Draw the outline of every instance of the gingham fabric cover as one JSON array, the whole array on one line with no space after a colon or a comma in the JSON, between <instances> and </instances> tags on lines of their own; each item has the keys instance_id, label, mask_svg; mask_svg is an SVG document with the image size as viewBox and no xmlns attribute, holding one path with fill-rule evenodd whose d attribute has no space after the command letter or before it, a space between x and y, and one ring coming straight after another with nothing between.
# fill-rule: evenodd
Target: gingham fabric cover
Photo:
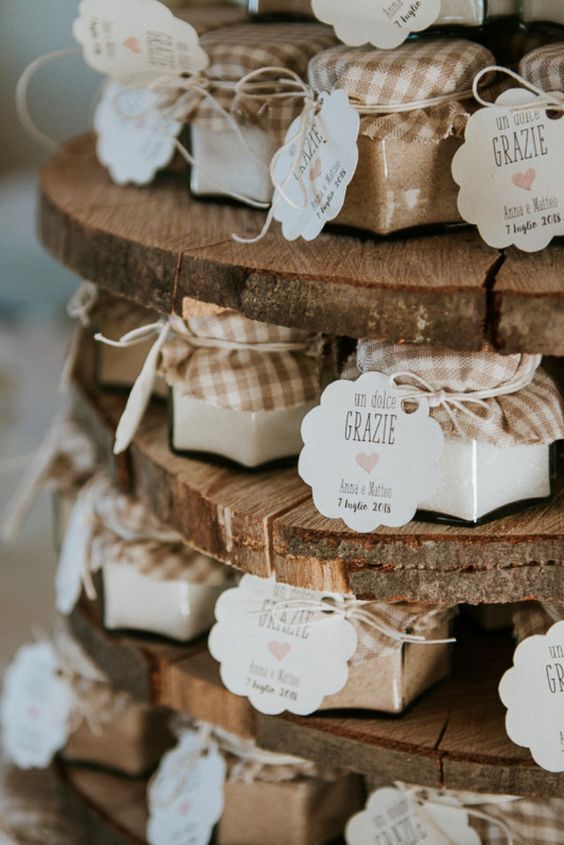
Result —
<instances>
[{"instance_id":1,"label":"gingham fabric cover","mask_svg":"<svg viewBox=\"0 0 564 845\"><path fill-rule=\"evenodd\" d=\"M483 46L463 39L451 38L438 38L405 43L394 50L379 50L369 46L353 48L344 45L331 48L312 59L309 68L309 81L316 92L330 91L337 87L346 91L352 103L361 109L372 105L387 106L421 102L438 96L469 92L477 72L495 63L493 54ZM361 134L376 140L392 139L408 141L435 142L451 136L462 136L466 125L472 98L424 108L419 108L399 114L366 115L361 118Z\"/></svg>"},{"instance_id":2,"label":"gingham fabric cover","mask_svg":"<svg viewBox=\"0 0 564 845\"><path fill-rule=\"evenodd\" d=\"M227 310L215 316L190 318L187 322L190 332L199 337L247 343L303 342L308 347L301 351L268 352L262 351L195 347L182 338L175 338L166 343L161 356L160 373L169 384L179 387L182 394L221 407L239 411L271 410L297 407L317 399L320 392L320 342L318 337L301 331L249 320L236 312Z\"/></svg>"},{"instance_id":3,"label":"gingham fabric cover","mask_svg":"<svg viewBox=\"0 0 564 845\"><path fill-rule=\"evenodd\" d=\"M487 399L488 411L468 402L467 406L476 416L454 411L460 430L469 438L502 446L525 444L551 443L564 437L564 404L557 386L546 372L539 368L540 356L530 355L500 355L486 349L480 352L460 352L445 348L389 344L374 340L360 340L355 355L351 356L344 369L343 377L353 379L366 372L377 371L390 375L399 371L411 372L425 379L434 389L455 392L468 392L498 387L520 376L535 373L532 382L525 388L515 393ZM439 406L431 409L431 415L450 436L458 433L444 409ZM417 384L400 377L398 384Z\"/></svg>"},{"instance_id":4,"label":"gingham fabric cover","mask_svg":"<svg viewBox=\"0 0 564 845\"><path fill-rule=\"evenodd\" d=\"M521 60L519 71L522 77L546 92L564 92L564 43L545 45L533 51Z\"/></svg>"},{"instance_id":5,"label":"gingham fabric cover","mask_svg":"<svg viewBox=\"0 0 564 845\"><path fill-rule=\"evenodd\" d=\"M282 142L289 125L303 110L303 98L290 97L282 99L256 101L246 97L235 99L233 85L250 72L269 67L288 69L298 74L303 80L307 79L308 63L312 57L337 42L331 28L319 23L299 22L301 23L245 24L212 31L201 39L202 46L210 58L210 63L205 72L205 77L210 83L210 92L225 110L232 113L239 123L253 122L275 137L278 143ZM190 117L190 122L219 131L230 128L225 118L208 100L202 99ZM281 90L275 86L272 91Z\"/></svg>"}]
</instances>

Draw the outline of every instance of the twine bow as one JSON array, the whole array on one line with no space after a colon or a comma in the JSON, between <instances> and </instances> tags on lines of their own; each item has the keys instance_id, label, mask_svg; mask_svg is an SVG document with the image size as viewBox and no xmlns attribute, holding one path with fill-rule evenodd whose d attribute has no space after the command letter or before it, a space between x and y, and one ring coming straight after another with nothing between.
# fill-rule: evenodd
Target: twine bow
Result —
<instances>
[{"instance_id":1,"label":"twine bow","mask_svg":"<svg viewBox=\"0 0 564 845\"><path fill-rule=\"evenodd\" d=\"M444 389L435 389L426 379L411 371L396 371L389 376L391 384L403 394L402 401L407 402L425 399L430 408L440 408L445 411L458 435L465 436L454 412L462 413L477 420L485 418L467 406L475 405L486 412L486 419L490 412L487 400L519 392L529 386L533 380L537 369L543 356L531 356L531 363L526 373L520 377L506 382L496 387L467 391L451 391ZM410 379L414 384L398 384L398 379Z\"/></svg>"},{"instance_id":2,"label":"twine bow","mask_svg":"<svg viewBox=\"0 0 564 845\"><path fill-rule=\"evenodd\" d=\"M473 83L473 96L480 105L489 108L506 108L512 111L517 111L535 108L544 108L564 112L564 92L546 92L541 88L528 81L515 71L498 65L494 65L483 69L476 76ZM513 79L530 92L536 95L536 99L526 103L509 105L499 104L483 99L479 91L480 83L485 74L496 72L507 76Z\"/></svg>"},{"instance_id":3,"label":"twine bow","mask_svg":"<svg viewBox=\"0 0 564 845\"><path fill-rule=\"evenodd\" d=\"M340 601L332 600L317 600L297 599L277 602L269 611L275 621L281 622L280 616L287 611L301 612L301 611L321 614L311 622L315 624L329 619L334 615L338 615L348 620L355 620L397 642L424 645L435 645L456 643L456 638L436 639L427 639L423 636L410 634L404 631L400 631L392 627L374 613L366 610L366 606L373 603L349 598L345 598ZM251 611L251 613L263 613L262 609L258 611Z\"/></svg>"},{"instance_id":4,"label":"twine bow","mask_svg":"<svg viewBox=\"0 0 564 845\"><path fill-rule=\"evenodd\" d=\"M448 832L444 830L426 809L426 806L447 807L464 811L467 815L487 822L498 827L507 839L507 845L514 845L514 838L510 829L502 820L476 809L454 795L447 795L438 791L422 787L396 783L396 788L406 793L417 805L420 814L429 826L446 838L449 845L458 845L458 843L449 836ZM487 803L504 804L518 799L511 796L487 796Z\"/></svg>"},{"instance_id":5,"label":"twine bow","mask_svg":"<svg viewBox=\"0 0 564 845\"><path fill-rule=\"evenodd\" d=\"M84 281L75 292L68 303L66 309L67 315L77 323L72 335L69 347L62 370L59 383L59 392L66 393L70 385L71 379L77 360L84 329L90 325L92 312L98 300L98 293L97 288L92 282Z\"/></svg>"},{"instance_id":6,"label":"twine bow","mask_svg":"<svg viewBox=\"0 0 564 845\"><path fill-rule=\"evenodd\" d=\"M155 322L129 331L116 341L107 338L98 332L95 336L95 340L116 348L125 348L146 342L152 337L157 336L148 353L141 371L134 384L116 430L114 453L118 454L122 452L130 445L141 422L151 397L158 369L160 355L164 346L171 336L175 335L183 340L194 349L200 348L219 349L237 351L252 351L268 353L297 352L307 350L310 345L309 341L243 342L218 338L201 337L194 334L183 320L174 314Z\"/></svg>"}]
</instances>

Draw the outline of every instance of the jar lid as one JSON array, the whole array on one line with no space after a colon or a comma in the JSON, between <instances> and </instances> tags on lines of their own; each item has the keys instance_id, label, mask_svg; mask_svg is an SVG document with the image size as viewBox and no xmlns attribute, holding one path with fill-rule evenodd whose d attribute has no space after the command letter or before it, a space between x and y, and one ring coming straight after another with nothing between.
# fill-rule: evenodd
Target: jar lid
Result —
<instances>
[{"instance_id":1,"label":"jar lid","mask_svg":"<svg viewBox=\"0 0 564 845\"><path fill-rule=\"evenodd\" d=\"M519 70L524 79L547 92L564 91L564 43L543 46L526 55L521 61Z\"/></svg>"},{"instance_id":2,"label":"jar lid","mask_svg":"<svg viewBox=\"0 0 564 845\"><path fill-rule=\"evenodd\" d=\"M479 71L496 63L493 54L484 46L464 39L442 38L431 38L407 43L393 50L379 50L369 46L355 48L340 46L329 49L313 58L309 67L310 83L316 91L330 91L336 87L345 90L350 98L367 105L392 105L423 101L444 95L467 92L471 89L474 78Z\"/></svg>"},{"instance_id":3,"label":"jar lid","mask_svg":"<svg viewBox=\"0 0 564 845\"><path fill-rule=\"evenodd\" d=\"M237 81L250 72L267 67L282 67L293 71L305 78L310 59L337 42L331 28L319 23L289 23L271 24L249 23L215 30L202 37L201 44L211 60L205 72L208 78L227 81Z\"/></svg>"}]
</instances>

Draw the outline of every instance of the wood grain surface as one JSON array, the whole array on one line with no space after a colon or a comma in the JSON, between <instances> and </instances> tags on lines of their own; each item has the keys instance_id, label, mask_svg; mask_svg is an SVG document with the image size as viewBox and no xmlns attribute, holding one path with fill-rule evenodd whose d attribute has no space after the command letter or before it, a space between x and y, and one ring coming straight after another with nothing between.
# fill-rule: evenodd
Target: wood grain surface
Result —
<instances>
[{"instance_id":1,"label":"wood grain surface","mask_svg":"<svg viewBox=\"0 0 564 845\"><path fill-rule=\"evenodd\" d=\"M145 664L146 683L154 689L152 700L158 703L247 737L254 736L260 746L351 770L370 778L384 777L435 787L442 786L473 791L549 797L562 795L564 776L547 773L533 762L527 749L516 747L506 736L504 725L505 711L496 690L504 671L511 666L514 646L508 634L485 634L466 623L458 624L452 676L425 694L402 716L389 716L366 712L344 711L306 717L290 716L268 717L255 712L246 699L231 694L222 686L218 666L203 644L186 648L184 658L178 649L168 662L162 644L155 645L155 656L146 640L139 640L138 666ZM137 687L126 673L119 678L123 648L134 649L136 639L102 631L93 613L81 605L73 614L73 629L88 653L93 657L92 642L105 639L105 648L96 651L100 664L117 685L135 694Z\"/></svg>"},{"instance_id":2,"label":"wood grain surface","mask_svg":"<svg viewBox=\"0 0 564 845\"><path fill-rule=\"evenodd\" d=\"M169 450L166 407L161 403L152 404L126 458L118 464L122 479L127 466L130 489L164 521L177 529L191 546L243 571L266 577L275 573L280 581L314 589L351 592L361 598L416 601L435 604L510 602L532 598L556 602L564 591L564 492L560 492L555 501L473 529L414 522L399 529L382 529L370 534L359 534L347 529L341 521L325 519L315 510L308 487L300 479L294 466L252 471L221 463L176 456ZM76 411L89 432L110 451L113 433L124 405L124 397L82 386L77 393Z\"/></svg>"},{"instance_id":3,"label":"wood grain surface","mask_svg":"<svg viewBox=\"0 0 564 845\"><path fill-rule=\"evenodd\" d=\"M561 354L564 316L564 282L562 276L562 247L554 246L535 257L511 253L505 263L502 255L486 246L472 229L456 229L447 233L405 238L378 239L361 232L326 231L313 242L286 242L275 226L259 244L236 244L231 235L254 235L261 229L263 213L230 204L195 200L188 195L188 176L176 167L159 175L150 188L116 187L96 160L92 136L84 136L68 143L44 168L41 179L40 230L43 242L53 255L82 277L159 311L181 313L184 296L237 309L251 318L354 337L373 336L395 341L441 344L463 349L478 349L489 339L501 349Z\"/></svg>"}]
</instances>

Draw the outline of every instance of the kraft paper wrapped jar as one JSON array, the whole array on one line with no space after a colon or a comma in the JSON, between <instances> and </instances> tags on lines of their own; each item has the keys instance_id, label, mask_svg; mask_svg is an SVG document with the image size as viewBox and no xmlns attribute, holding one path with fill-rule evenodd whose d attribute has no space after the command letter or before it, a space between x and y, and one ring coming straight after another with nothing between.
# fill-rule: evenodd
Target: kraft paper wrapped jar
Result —
<instances>
[{"instance_id":1,"label":"kraft paper wrapped jar","mask_svg":"<svg viewBox=\"0 0 564 845\"><path fill-rule=\"evenodd\" d=\"M193 194L199 196L218 196L236 194L257 202L270 203L273 191L269 168L273 154L283 141L286 130L302 108L302 99L288 95L280 99L274 96L281 88L275 83L265 90L261 99L237 95L234 87L246 74L269 67L284 68L306 78L309 59L336 42L331 29L318 23L287 23L281 24L246 24L217 30L201 38L202 47L211 59L205 73L209 83L208 92L231 116L231 121L207 98L202 98L189 117L192 155L195 161L191 174L190 188ZM242 138L238 137L233 121L238 125ZM275 81L281 75L275 72L272 77Z\"/></svg>"},{"instance_id":2,"label":"kraft paper wrapped jar","mask_svg":"<svg viewBox=\"0 0 564 845\"><path fill-rule=\"evenodd\" d=\"M320 338L301 331L252 321L232 310L220 310L212 316L189 318L183 326L175 325L176 336L164 345L161 356L160 372L170 387L170 424L172 449L181 453L202 452L218 455L250 467L297 455L302 447L300 428L303 417L317 402L320 392L322 357Z\"/></svg>"},{"instance_id":3,"label":"kraft paper wrapped jar","mask_svg":"<svg viewBox=\"0 0 564 845\"><path fill-rule=\"evenodd\" d=\"M472 83L478 71L496 63L493 54L483 46L463 39L426 37L387 51L366 47L355 48L338 46L321 53L310 62L309 79L315 92L328 92L335 88L344 89L361 116L358 144L359 160L357 169L347 191L344 206L334 223L372 231L380 235L423 226L429 227L461 222L457 205L458 190L451 173L452 159L462 143L472 101ZM423 108L417 106L437 99L446 101Z\"/></svg>"},{"instance_id":4,"label":"kraft paper wrapped jar","mask_svg":"<svg viewBox=\"0 0 564 845\"><path fill-rule=\"evenodd\" d=\"M557 386L547 372L541 368L541 355L499 355L487 349L480 352L459 352L445 348L389 344L374 340L361 340L344 371L344 378L356 378L366 372L375 371L390 375L401 374L394 383L403 386L408 396L427 398L430 404L430 415L440 424L445 436L443 452L439 460L439 483L434 493L420 503L417 518L474 525L549 500L553 494L555 450L556 442L564 437L564 414L563 401ZM473 401L485 392L492 394L489 398Z\"/></svg>"},{"instance_id":5,"label":"kraft paper wrapped jar","mask_svg":"<svg viewBox=\"0 0 564 845\"><path fill-rule=\"evenodd\" d=\"M83 554L85 559L80 564L83 571L100 574L103 587L103 623L108 630L124 629L151 633L186 642L206 632L213 624L215 603L221 592L232 582L233 574L229 568L189 548L178 534L160 523L142 503L118 492L108 480L95 479L97 485L93 497L89 488L84 488L76 499L69 517L67 533L61 553L58 578L72 567L73 556ZM91 536L85 536L85 530L89 530Z\"/></svg>"},{"instance_id":6,"label":"kraft paper wrapped jar","mask_svg":"<svg viewBox=\"0 0 564 845\"><path fill-rule=\"evenodd\" d=\"M96 666L70 634L66 626L58 624L54 644L59 662L61 675L69 681L73 694L73 705L68 740L61 754L68 761L100 766L131 776L142 776L154 769L162 756L175 742L169 727L170 714L163 708L154 707L138 703L126 693L113 688L104 673Z\"/></svg>"},{"instance_id":7,"label":"kraft paper wrapped jar","mask_svg":"<svg viewBox=\"0 0 564 845\"><path fill-rule=\"evenodd\" d=\"M518 0L442 0L441 11L433 27L449 28L454 27L474 27L481 26L492 20L502 17L516 15L518 11ZM261 16L278 15L312 17L314 14L311 0L248 0L249 13Z\"/></svg>"},{"instance_id":8,"label":"kraft paper wrapped jar","mask_svg":"<svg viewBox=\"0 0 564 845\"><path fill-rule=\"evenodd\" d=\"M532 636L539 635L545 635L554 624L564 619L564 604L551 604L532 601L515 604L513 614L513 625L514 635L518 643Z\"/></svg>"},{"instance_id":9,"label":"kraft paper wrapped jar","mask_svg":"<svg viewBox=\"0 0 564 845\"><path fill-rule=\"evenodd\" d=\"M379 625L383 626L381 630L367 625L353 614L349 618L356 630L358 638L357 651L349 662L349 674L347 683L341 691L324 699L320 710L345 709L359 709L399 714L425 691L448 675L450 670L450 645L446 642L429 644L410 642L390 636L385 630L392 630L405 637L419 636L427 640L448 640L455 609L431 608L413 604L368 603L363 605L362 610L372 616Z\"/></svg>"},{"instance_id":10,"label":"kraft paper wrapped jar","mask_svg":"<svg viewBox=\"0 0 564 845\"><path fill-rule=\"evenodd\" d=\"M348 818L361 807L363 796L363 785L360 777L317 766L313 763L292 756L276 754L257 748L253 743L222 732L217 738L227 763L227 777L224 790L225 804L223 814L217 829L216 845L324 845L336 839L342 831Z\"/></svg>"}]
</instances>

